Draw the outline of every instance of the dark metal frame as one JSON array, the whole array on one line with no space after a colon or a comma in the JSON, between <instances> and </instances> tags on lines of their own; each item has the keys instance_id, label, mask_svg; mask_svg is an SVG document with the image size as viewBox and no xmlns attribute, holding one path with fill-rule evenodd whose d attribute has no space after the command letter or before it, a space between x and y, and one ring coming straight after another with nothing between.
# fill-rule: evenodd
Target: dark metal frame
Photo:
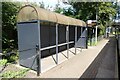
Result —
<instances>
[{"instance_id":1,"label":"dark metal frame","mask_svg":"<svg viewBox=\"0 0 120 80\"><path fill-rule=\"evenodd\" d=\"M66 26L66 43L58 44L58 25L59 25L57 22L55 26L56 30L56 45L51 46L47 47L41 48L41 26L40 22L43 22L41 20L37 20L38 28L38 34L39 40L39 44L36 44L36 48L37 52L36 50L37 54L37 60L36 58L37 62L37 75L39 76L41 72L41 51L48 50L46 49L56 48L56 63L57 65L59 60L58 57L59 59L58 54L58 47L62 46L67 45L67 57L69 60L69 45L73 43L75 43L75 55L76 53L76 49L77 35L77 27L80 27L78 26L72 26L75 27L75 36L74 34L75 38L74 41L69 41L69 25L63 25ZM21 24L28 23L33 23L31 22L21 22ZM81 35L82 33L83 28L81 26Z\"/></svg>"}]
</instances>

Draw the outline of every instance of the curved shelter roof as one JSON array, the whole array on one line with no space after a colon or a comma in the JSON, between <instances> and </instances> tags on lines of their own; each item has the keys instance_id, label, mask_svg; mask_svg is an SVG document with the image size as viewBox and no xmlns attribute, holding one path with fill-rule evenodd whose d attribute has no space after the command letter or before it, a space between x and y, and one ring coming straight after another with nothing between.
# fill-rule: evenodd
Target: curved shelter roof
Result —
<instances>
[{"instance_id":1,"label":"curved shelter roof","mask_svg":"<svg viewBox=\"0 0 120 80\"><path fill-rule=\"evenodd\" d=\"M25 5L27 6L23 6L20 10L17 17L17 22L23 22L35 20L40 20L53 22L61 24L70 25L82 26L86 26L86 23L84 21L76 19L66 16L53 12L45 10L45 9L40 8L29 5Z\"/></svg>"}]
</instances>

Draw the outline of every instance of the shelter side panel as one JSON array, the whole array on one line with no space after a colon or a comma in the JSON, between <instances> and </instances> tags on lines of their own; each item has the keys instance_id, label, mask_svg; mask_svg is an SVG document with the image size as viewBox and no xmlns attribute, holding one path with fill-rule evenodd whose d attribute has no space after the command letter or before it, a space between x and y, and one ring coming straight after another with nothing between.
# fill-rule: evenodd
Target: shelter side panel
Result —
<instances>
[{"instance_id":1,"label":"shelter side panel","mask_svg":"<svg viewBox=\"0 0 120 80\"><path fill-rule=\"evenodd\" d=\"M39 44L38 28L38 24L36 23L24 23L22 24L18 24L18 42L19 52L20 50L19 55L19 59L20 65L22 65L26 67L32 68L32 69L36 70L36 53L37 55L36 50L36 45Z\"/></svg>"}]
</instances>

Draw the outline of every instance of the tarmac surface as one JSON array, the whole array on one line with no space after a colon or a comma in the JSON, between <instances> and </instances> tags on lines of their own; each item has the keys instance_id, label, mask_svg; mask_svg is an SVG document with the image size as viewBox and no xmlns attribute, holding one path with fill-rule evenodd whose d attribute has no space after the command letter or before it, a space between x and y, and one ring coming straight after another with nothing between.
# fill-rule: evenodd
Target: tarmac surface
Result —
<instances>
[{"instance_id":1,"label":"tarmac surface","mask_svg":"<svg viewBox=\"0 0 120 80\"><path fill-rule=\"evenodd\" d=\"M116 51L116 39L114 37L110 37L110 40L109 41L104 47L99 54L88 68L83 74L80 78L118 78L114 76L116 76L115 70L117 69L115 69L117 65L116 64L116 56L117 58Z\"/></svg>"}]
</instances>

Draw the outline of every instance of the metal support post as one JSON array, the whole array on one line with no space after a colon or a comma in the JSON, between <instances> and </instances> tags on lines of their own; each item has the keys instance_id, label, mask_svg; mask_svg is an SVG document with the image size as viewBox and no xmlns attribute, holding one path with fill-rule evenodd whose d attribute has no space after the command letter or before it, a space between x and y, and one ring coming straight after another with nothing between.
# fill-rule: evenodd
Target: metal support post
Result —
<instances>
[{"instance_id":1,"label":"metal support post","mask_svg":"<svg viewBox=\"0 0 120 80\"><path fill-rule=\"evenodd\" d=\"M56 64L58 64L58 24L56 24Z\"/></svg>"},{"instance_id":2,"label":"metal support post","mask_svg":"<svg viewBox=\"0 0 120 80\"><path fill-rule=\"evenodd\" d=\"M36 57L37 69L37 76L41 75L40 74L40 65L39 52L39 45L37 43L36 47L36 51L37 55Z\"/></svg>"},{"instance_id":3,"label":"metal support post","mask_svg":"<svg viewBox=\"0 0 120 80\"><path fill-rule=\"evenodd\" d=\"M69 26L67 26L66 29L66 37L67 49L67 57L69 60Z\"/></svg>"},{"instance_id":4,"label":"metal support post","mask_svg":"<svg viewBox=\"0 0 120 80\"><path fill-rule=\"evenodd\" d=\"M117 30L115 25L115 37L117 37L116 34L117 36L116 32L117 34Z\"/></svg>"},{"instance_id":5,"label":"metal support post","mask_svg":"<svg viewBox=\"0 0 120 80\"><path fill-rule=\"evenodd\" d=\"M96 26L95 37L95 45L97 45L97 27L99 26Z\"/></svg>"},{"instance_id":6,"label":"metal support post","mask_svg":"<svg viewBox=\"0 0 120 80\"><path fill-rule=\"evenodd\" d=\"M39 43L40 44L36 45L37 53L37 76L39 76L41 72L41 52L40 47L41 49L41 44L40 31L41 30L40 27L40 21L38 19L38 33Z\"/></svg>"},{"instance_id":7,"label":"metal support post","mask_svg":"<svg viewBox=\"0 0 120 80\"><path fill-rule=\"evenodd\" d=\"M83 31L83 27L81 27L81 31L80 38L82 38ZM82 51L82 46L81 48L81 53Z\"/></svg>"},{"instance_id":8,"label":"metal support post","mask_svg":"<svg viewBox=\"0 0 120 80\"><path fill-rule=\"evenodd\" d=\"M76 51L76 47L77 43L76 45L77 41L77 25L75 28L75 54L77 54Z\"/></svg>"},{"instance_id":9,"label":"metal support post","mask_svg":"<svg viewBox=\"0 0 120 80\"><path fill-rule=\"evenodd\" d=\"M92 46L92 41L93 29L91 27L90 32L90 46Z\"/></svg>"},{"instance_id":10,"label":"metal support post","mask_svg":"<svg viewBox=\"0 0 120 80\"><path fill-rule=\"evenodd\" d=\"M99 4L97 2L96 4L96 25L95 38L95 45L97 45L97 33L98 23L98 19L99 7L98 8Z\"/></svg>"},{"instance_id":11,"label":"metal support post","mask_svg":"<svg viewBox=\"0 0 120 80\"><path fill-rule=\"evenodd\" d=\"M86 49L88 49L88 26L86 26Z\"/></svg>"}]
</instances>

